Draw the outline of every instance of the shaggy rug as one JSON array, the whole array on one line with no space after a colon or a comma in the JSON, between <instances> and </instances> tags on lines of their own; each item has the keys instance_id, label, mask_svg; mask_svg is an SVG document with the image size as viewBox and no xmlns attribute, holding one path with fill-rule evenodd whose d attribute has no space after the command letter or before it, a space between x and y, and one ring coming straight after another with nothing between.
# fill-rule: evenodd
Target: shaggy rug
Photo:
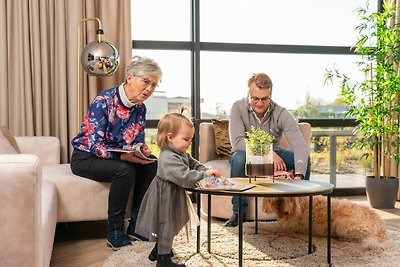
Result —
<instances>
[{"instance_id":1,"label":"shaggy rug","mask_svg":"<svg viewBox=\"0 0 400 267\"><path fill-rule=\"evenodd\" d=\"M258 234L254 234L254 223L246 222L243 228L243 266L327 266L326 243L326 237L313 237L313 243L317 250L311 254L307 253L308 244L306 235L290 235L271 232L267 229L270 224L275 222L260 222ZM206 223L202 222L201 229L201 250L199 254L196 253L196 235L194 230L188 244L186 236L182 231L174 240L175 262L184 263L188 266L238 266L238 228L227 228L219 223L212 223L211 242L211 254L207 252ZM337 266L397 266L400 258L400 232L388 229L388 240L384 244L384 250L375 251L363 251L359 244L332 239L331 255L332 265ZM104 262L103 267L143 266L155 266L155 263L150 262L147 257L155 243L141 242L134 242L133 246L124 248L114 253Z\"/></svg>"}]
</instances>

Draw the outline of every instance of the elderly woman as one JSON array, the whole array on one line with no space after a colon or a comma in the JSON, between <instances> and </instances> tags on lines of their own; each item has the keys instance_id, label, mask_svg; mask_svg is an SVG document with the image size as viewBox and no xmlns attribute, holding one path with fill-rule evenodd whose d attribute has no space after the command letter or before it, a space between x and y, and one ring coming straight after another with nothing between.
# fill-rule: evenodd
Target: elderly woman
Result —
<instances>
[{"instance_id":1,"label":"elderly woman","mask_svg":"<svg viewBox=\"0 0 400 267\"><path fill-rule=\"evenodd\" d=\"M142 199L157 171L157 162L136 157L134 153L125 153L109 151L116 148L121 148L129 150L134 150L137 144L145 142L145 133L146 107L143 102L151 96L161 79L162 72L158 64L153 59L135 56L126 67L125 81L119 86L103 91L94 98L84 119L79 132L76 137L72 139L71 143L74 149L71 160L71 169L74 174L100 182L111 182L108 203L108 226L107 245L115 250L127 245L131 245L130 240L146 240L146 238L135 233L136 220ZM130 191L133 186L134 193L133 197L131 219L125 235L124 229L124 217ZM142 153L153 158L150 149L146 148Z\"/></svg>"}]
</instances>

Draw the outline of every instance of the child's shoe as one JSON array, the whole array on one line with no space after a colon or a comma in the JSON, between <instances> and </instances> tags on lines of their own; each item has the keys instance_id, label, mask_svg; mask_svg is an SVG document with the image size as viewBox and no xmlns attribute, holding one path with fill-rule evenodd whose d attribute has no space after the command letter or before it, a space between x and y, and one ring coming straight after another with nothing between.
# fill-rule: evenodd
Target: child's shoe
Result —
<instances>
[{"instance_id":1,"label":"child's shoe","mask_svg":"<svg viewBox=\"0 0 400 267\"><path fill-rule=\"evenodd\" d=\"M151 261L155 261L157 260L158 252L158 248L157 250L158 243L155 243L155 245L151 252L150 253L148 257L149 260ZM171 253L170 254L172 258L174 255L173 251L171 249Z\"/></svg>"},{"instance_id":2,"label":"child's shoe","mask_svg":"<svg viewBox=\"0 0 400 267\"><path fill-rule=\"evenodd\" d=\"M156 267L186 267L186 265L184 264L178 264L172 261L171 259L171 255L170 254L166 254L164 255L158 255L157 258L157 263Z\"/></svg>"}]
</instances>

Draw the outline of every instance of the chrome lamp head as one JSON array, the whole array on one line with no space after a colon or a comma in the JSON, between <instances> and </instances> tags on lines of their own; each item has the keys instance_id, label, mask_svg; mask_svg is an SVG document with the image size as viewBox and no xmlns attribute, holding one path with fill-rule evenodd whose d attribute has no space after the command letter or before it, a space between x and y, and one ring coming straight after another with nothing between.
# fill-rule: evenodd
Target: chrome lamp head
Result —
<instances>
[{"instance_id":1,"label":"chrome lamp head","mask_svg":"<svg viewBox=\"0 0 400 267\"><path fill-rule=\"evenodd\" d=\"M102 40L103 33L103 29L97 29L97 40L90 43L84 48L81 54L81 64L83 68L89 75L96 76L110 76L114 74L118 68L120 61L119 53L115 47L111 44Z\"/></svg>"}]
</instances>

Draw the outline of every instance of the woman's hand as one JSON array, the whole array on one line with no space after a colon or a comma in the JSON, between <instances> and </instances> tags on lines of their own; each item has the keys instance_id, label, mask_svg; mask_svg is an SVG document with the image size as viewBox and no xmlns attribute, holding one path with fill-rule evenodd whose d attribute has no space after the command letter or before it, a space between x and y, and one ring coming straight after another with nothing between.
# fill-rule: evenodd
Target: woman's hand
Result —
<instances>
[{"instance_id":1,"label":"woman's hand","mask_svg":"<svg viewBox=\"0 0 400 267\"><path fill-rule=\"evenodd\" d=\"M274 170L275 171L286 171L287 169L286 170L286 165L285 163L280 156L278 156L274 151L273 153Z\"/></svg>"},{"instance_id":2,"label":"woman's hand","mask_svg":"<svg viewBox=\"0 0 400 267\"><path fill-rule=\"evenodd\" d=\"M220 170L216 169L210 169L206 171L206 175L209 176L221 177L221 173Z\"/></svg>"},{"instance_id":3,"label":"woman's hand","mask_svg":"<svg viewBox=\"0 0 400 267\"><path fill-rule=\"evenodd\" d=\"M152 160L148 160L137 157L134 153L123 153L120 158L120 160L127 161L132 163L136 163L147 164L153 162Z\"/></svg>"}]
</instances>

